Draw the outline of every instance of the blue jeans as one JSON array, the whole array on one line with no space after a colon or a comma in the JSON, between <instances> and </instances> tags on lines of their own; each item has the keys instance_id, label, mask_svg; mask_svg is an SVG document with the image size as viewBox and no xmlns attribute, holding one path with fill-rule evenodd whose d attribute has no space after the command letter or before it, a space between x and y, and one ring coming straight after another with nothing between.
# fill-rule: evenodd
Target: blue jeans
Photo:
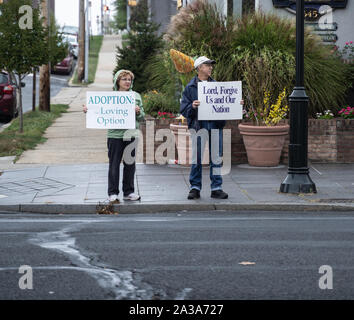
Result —
<instances>
[{"instance_id":1,"label":"blue jeans","mask_svg":"<svg viewBox=\"0 0 354 320\"><path fill-rule=\"evenodd\" d=\"M191 169L189 178L191 189L196 189L200 191L202 188L202 159L205 147L206 140L208 140L209 146L209 159L210 171L211 191L222 190L222 182L221 169L222 165L221 158L223 151L223 133L222 129L211 129L213 130L200 129L197 134L191 132L192 142L192 151L193 153ZM199 135L202 130L204 130L204 141Z\"/></svg>"}]
</instances>

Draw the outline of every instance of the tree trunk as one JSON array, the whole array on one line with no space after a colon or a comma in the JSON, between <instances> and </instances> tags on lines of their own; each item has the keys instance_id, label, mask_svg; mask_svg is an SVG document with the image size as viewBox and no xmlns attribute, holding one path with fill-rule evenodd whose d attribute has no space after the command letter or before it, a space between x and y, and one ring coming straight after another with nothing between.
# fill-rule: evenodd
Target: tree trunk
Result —
<instances>
[{"instance_id":1,"label":"tree trunk","mask_svg":"<svg viewBox=\"0 0 354 320\"><path fill-rule=\"evenodd\" d=\"M19 82L17 88L18 86L19 94L19 132L22 133L23 133L23 114L22 97L22 90L21 81L22 79L21 74L18 74L18 78Z\"/></svg>"},{"instance_id":2,"label":"tree trunk","mask_svg":"<svg viewBox=\"0 0 354 320\"><path fill-rule=\"evenodd\" d=\"M78 68L78 81L82 82L84 78L85 58L85 1L83 0L79 0L79 47Z\"/></svg>"},{"instance_id":3,"label":"tree trunk","mask_svg":"<svg viewBox=\"0 0 354 320\"><path fill-rule=\"evenodd\" d=\"M43 111L47 111L50 112L50 67L49 63L46 65L42 65L40 68L40 72L39 95L39 110ZM43 18L43 23L44 27L48 28L49 24L48 4L48 0L45 0L41 2L41 13Z\"/></svg>"},{"instance_id":4,"label":"tree trunk","mask_svg":"<svg viewBox=\"0 0 354 320\"><path fill-rule=\"evenodd\" d=\"M36 103L36 67L34 67L33 70L33 84L32 101L32 111L35 111Z\"/></svg>"}]
</instances>

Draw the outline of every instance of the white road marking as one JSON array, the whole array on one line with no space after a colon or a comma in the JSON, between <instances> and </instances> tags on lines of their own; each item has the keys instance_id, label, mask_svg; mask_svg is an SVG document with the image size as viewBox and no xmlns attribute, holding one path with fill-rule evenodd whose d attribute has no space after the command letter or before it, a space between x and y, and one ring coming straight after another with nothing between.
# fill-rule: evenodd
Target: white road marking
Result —
<instances>
[{"instance_id":1,"label":"white road marking","mask_svg":"<svg viewBox=\"0 0 354 320\"><path fill-rule=\"evenodd\" d=\"M274 220L285 221L327 221L336 220L341 221L350 220L354 220L354 216L350 216L346 217L342 216L336 217L291 217L287 218L283 217L222 217L218 216L214 217L200 217L202 218L194 217L173 217L164 219L158 218L156 220L152 218L147 219L139 218L118 216L115 218L89 219L75 219L71 220L65 219L62 220L58 219L26 219L16 218L12 219L6 218L1 218L0 214L0 222L3 223L69 223L73 222L84 223L110 223L115 222L119 223L128 222L172 222L195 221L264 221L270 221ZM346 213L349 215L353 215L353 213Z\"/></svg>"},{"instance_id":2,"label":"white road marking","mask_svg":"<svg viewBox=\"0 0 354 320\"><path fill-rule=\"evenodd\" d=\"M67 82L68 80L69 79L65 79L53 76L50 76L50 78L58 81L63 81ZM29 74L25 77L33 77L33 74ZM38 73L37 76L38 77L39 77Z\"/></svg>"},{"instance_id":3,"label":"white road marking","mask_svg":"<svg viewBox=\"0 0 354 320\"><path fill-rule=\"evenodd\" d=\"M96 279L100 286L113 292L116 299L151 299L153 296L152 290L147 291L137 288L133 283L132 271L120 271L104 267L105 266L100 267L91 264L91 259L82 254L76 244L76 240L73 236L69 235L69 232L78 231L84 224L77 224L72 226L66 227L58 231L46 232L38 232L35 237L30 239L30 242L43 248L60 251L69 256L73 263L77 265L80 270L84 270Z\"/></svg>"},{"instance_id":4,"label":"white road marking","mask_svg":"<svg viewBox=\"0 0 354 320\"><path fill-rule=\"evenodd\" d=\"M176 300L186 300L187 295L194 289L191 288L185 288L179 293L178 293L175 299Z\"/></svg>"},{"instance_id":5,"label":"white road marking","mask_svg":"<svg viewBox=\"0 0 354 320\"><path fill-rule=\"evenodd\" d=\"M314 167L312 165L311 168L315 170L319 175L321 175L323 174Z\"/></svg>"}]
</instances>

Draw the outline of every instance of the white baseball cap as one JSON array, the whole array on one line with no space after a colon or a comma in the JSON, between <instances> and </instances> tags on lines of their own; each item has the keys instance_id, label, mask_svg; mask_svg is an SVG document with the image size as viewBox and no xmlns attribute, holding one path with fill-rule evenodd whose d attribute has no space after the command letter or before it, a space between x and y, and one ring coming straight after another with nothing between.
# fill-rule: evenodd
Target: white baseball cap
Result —
<instances>
[{"instance_id":1,"label":"white baseball cap","mask_svg":"<svg viewBox=\"0 0 354 320\"><path fill-rule=\"evenodd\" d=\"M217 63L213 60L210 60L210 59L204 56L200 56L202 57L198 57L195 61L194 64L194 68L196 68L200 66L200 65L205 63L206 64L213 64Z\"/></svg>"}]
</instances>

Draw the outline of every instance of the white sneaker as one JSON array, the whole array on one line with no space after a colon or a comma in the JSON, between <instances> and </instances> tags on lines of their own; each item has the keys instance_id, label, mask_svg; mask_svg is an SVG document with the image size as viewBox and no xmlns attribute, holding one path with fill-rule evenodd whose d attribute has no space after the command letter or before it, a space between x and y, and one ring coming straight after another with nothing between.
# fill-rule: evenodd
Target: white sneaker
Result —
<instances>
[{"instance_id":1,"label":"white sneaker","mask_svg":"<svg viewBox=\"0 0 354 320\"><path fill-rule=\"evenodd\" d=\"M140 200L140 195L133 193L129 194L128 196L124 196L123 199L126 200L135 201Z\"/></svg>"},{"instance_id":2,"label":"white sneaker","mask_svg":"<svg viewBox=\"0 0 354 320\"><path fill-rule=\"evenodd\" d=\"M112 194L114 195L110 195L109 198L109 202L114 202L118 200L118 195L116 194Z\"/></svg>"}]
</instances>

